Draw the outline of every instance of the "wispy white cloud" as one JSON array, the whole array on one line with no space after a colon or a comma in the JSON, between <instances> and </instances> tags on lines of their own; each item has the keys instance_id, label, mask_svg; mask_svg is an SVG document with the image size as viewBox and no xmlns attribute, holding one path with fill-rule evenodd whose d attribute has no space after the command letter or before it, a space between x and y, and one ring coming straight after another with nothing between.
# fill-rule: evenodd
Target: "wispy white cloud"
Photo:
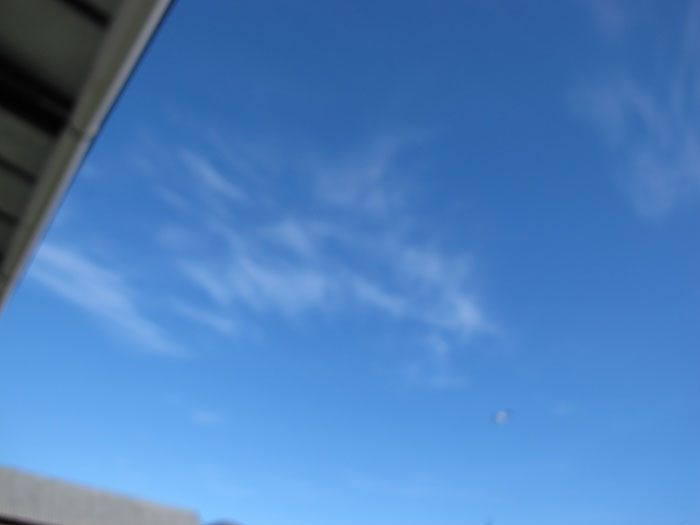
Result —
<instances>
[{"instance_id":1,"label":"wispy white cloud","mask_svg":"<svg viewBox=\"0 0 700 525\"><path fill-rule=\"evenodd\" d=\"M179 270L199 288L204 294L218 303L219 305L224 306L230 303L232 296L232 290L227 286L222 277L223 271L218 271L210 264L183 259L177 262Z\"/></svg>"},{"instance_id":2,"label":"wispy white cloud","mask_svg":"<svg viewBox=\"0 0 700 525\"><path fill-rule=\"evenodd\" d=\"M191 212L192 210L191 204L182 196L172 189L164 186L156 188L156 195L164 202L179 212Z\"/></svg>"},{"instance_id":3,"label":"wispy white cloud","mask_svg":"<svg viewBox=\"0 0 700 525\"><path fill-rule=\"evenodd\" d=\"M219 426L227 422L227 418L220 412L209 409L194 409L190 414L192 421L197 424L203 426Z\"/></svg>"},{"instance_id":4,"label":"wispy white cloud","mask_svg":"<svg viewBox=\"0 0 700 525\"><path fill-rule=\"evenodd\" d=\"M262 236L254 231L242 234L222 225L217 231L223 240L212 254L197 259L188 254L180 266L185 276L206 295L220 305L243 304L258 311L298 314L310 310L324 310L356 304L369 307L399 320L411 320L460 337L464 342L478 332L495 332L467 285L468 269L462 258L452 259L436 250L412 246L395 238L384 248L370 246L383 242L374 236L358 235L336 226L332 229L342 231L343 246L336 255L333 250L339 236L328 237L327 232L319 233L314 224L284 219L281 223L261 227ZM281 255L269 246L270 232L275 232L271 239L301 255L299 259Z\"/></svg>"},{"instance_id":5,"label":"wispy white cloud","mask_svg":"<svg viewBox=\"0 0 700 525\"><path fill-rule=\"evenodd\" d=\"M232 318L231 314L210 310L200 306L195 306L190 302L185 302L181 300L171 302L172 309L186 320L195 323L224 335L232 335L235 331L236 325Z\"/></svg>"},{"instance_id":6,"label":"wispy white cloud","mask_svg":"<svg viewBox=\"0 0 700 525\"><path fill-rule=\"evenodd\" d=\"M177 256L181 258L178 264L184 275L198 288L221 307L226 308L234 304L243 305L255 311L294 314L324 305L332 284L327 273L303 261L292 261L276 252L265 250L266 244L260 240L270 231L265 226L263 236L251 231L248 235L241 235L225 224L216 229L219 236L212 249L202 257L185 250Z\"/></svg>"},{"instance_id":7,"label":"wispy white cloud","mask_svg":"<svg viewBox=\"0 0 700 525\"><path fill-rule=\"evenodd\" d=\"M686 18L687 24L683 30L682 47L679 58L675 63L667 62L664 69L645 81L628 74L620 72L577 88L572 99L574 111L597 127L614 157L619 180L640 214L650 218L660 218L667 215L680 205L696 202L700 196L700 2L693 2Z\"/></svg>"},{"instance_id":8,"label":"wispy white cloud","mask_svg":"<svg viewBox=\"0 0 700 525\"><path fill-rule=\"evenodd\" d=\"M340 158L326 159L317 159L310 169L315 174L316 192L321 201L331 205L344 207L354 210L360 210L365 213L385 213L397 206L402 200L399 184L392 184L392 180L397 174L396 161L401 152L405 150L406 140L396 136L387 135L377 139L364 151L354 152Z\"/></svg>"},{"instance_id":9,"label":"wispy white cloud","mask_svg":"<svg viewBox=\"0 0 700 525\"><path fill-rule=\"evenodd\" d=\"M161 228L157 233L157 240L159 244L165 247L169 250L178 249L185 249L190 248L196 243L197 235L189 228L184 228L180 226L172 225L174 226Z\"/></svg>"},{"instance_id":10,"label":"wispy white cloud","mask_svg":"<svg viewBox=\"0 0 700 525\"><path fill-rule=\"evenodd\" d=\"M552 415L558 418L562 418L567 417L571 415L575 412L575 408L572 404L565 402L556 402L551 410Z\"/></svg>"},{"instance_id":11,"label":"wispy white cloud","mask_svg":"<svg viewBox=\"0 0 700 525\"><path fill-rule=\"evenodd\" d=\"M184 419L193 424L205 427L212 427L224 425L228 422L228 417L224 412L207 405L199 405L188 400L179 393L169 393L164 397L167 404L176 409L178 419Z\"/></svg>"},{"instance_id":12,"label":"wispy white cloud","mask_svg":"<svg viewBox=\"0 0 700 525\"><path fill-rule=\"evenodd\" d=\"M258 309L279 309L286 313L295 313L308 308L318 307L325 303L324 299L329 294L332 284L325 274L312 268L275 263L269 260L256 259L243 255L231 261L232 265L229 269L227 283L234 291L237 297Z\"/></svg>"},{"instance_id":13,"label":"wispy white cloud","mask_svg":"<svg viewBox=\"0 0 700 525\"><path fill-rule=\"evenodd\" d=\"M286 218L275 224L266 232L270 239L283 245L293 252L302 257L309 258L316 254L315 240L311 231L303 226L300 222L290 218Z\"/></svg>"},{"instance_id":14,"label":"wispy white cloud","mask_svg":"<svg viewBox=\"0 0 700 525\"><path fill-rule=\"evenodd\" d=\"M136 343L145 350L160 354L177 356L185 353L183 349L173 342L160 326L146 316L138 307L136 295L123 275L98 263L79 253L64 247L45 243L41 247L36 256L28 275L55 293L111 326L119 329L119 333Z\"/></svg>"},{"instance_id":15,"label":"wispy white cloud","mask_svg":"<svg viewBox=\"0 0 700 525\"><path fill-rule=\"evenodd\" d=\"M512 417L512 411L507 409L500 409L492 414L492 422L498 425L504 425L508 423Z\"/></svg>"},{"instance_id":16,"label":"wispy white cloud","mask_svg":"<svg viewBox=\"0 0 700 525\"><path fill-rule=\"evenodd\" d=\"M632 23L634 9L638 10L640 5L645 0L581 0L581 4L588 10L591 16L597 30L606 37L611 38L620 38L626 33Z\"/></svg>"},{"instance_id":17,"label":"wispy white cloud","mask_svg":"<svg viewBox=\"0 0 700 525\"><path fill-rule=\"evenodd\" d=\"M487 319L470 286L471 271L469 259L463 254L456 256L450 256L438 250L406 241L399 241L396 236L389 246L386 255L404 290L410 290L411 306L406 311L407 315L420 320L432 328L446 331L466 339L479 332L490 333L497 333L495 325Z\"/></svg>"},{"instance_id":18,"label":"wispy white cloud","mask_svg":"<svg viewBox=\"0 0 700 525\"><path fill-rule=\"evenodd\" d=\"M427 351L419 358L414 360L404 367L403 373L407 381L411 384L437 390L457 390L466 387L469 382L466 373L455 366L454 360L455 354L454 345L448 343L445 337L435 333L431 333L424 338L424 346Z\"/></svg>"},{"instance_id":19,"label":"wispy white cloud","mask_svg":"<svg viewBox=\"0 0 700 525\"><path fill-rule=\"evenodd\" d=\"M212 152L223 160L229 171L237 177L252 181L262 182L261 175L268 177L280 171L285 166L289 165L294 151L298 151L299 148L293 146L289 148L291 140L286 140L282 143L269 137L262 138L256 138L249 135L243 136L218 128L213 129L209 128L206 134L212 147Z\"/></svg>"},{"instance_id":20,"label":"wispy white cloud","mask_svg":"<svg viewBox=\"0 0 700 525\"><path fill-rule=\"evenodd\" d=\"M333 156L307 154L285 155L286 169L295 176L294 202L290 202L287 186L271 184L262 189L256 181L276 177L276 168L262 162L258 151L246 153L243 143L235 140L231 150L225 147L224 133L219 133L209 152L181 150L181 160L198 176L190 180L191 189L179 189L193 199L192 208L199 210L195 218L164 225L159 238L174 268L207 305L208 311L178 308L178 314L223 333L230 329L227 320L240 317L257 322L252 316L271 315L297 320L314 312L326 316L358 309L372 310L385 323L410 323L426 334L435 334L452 348L465 348L476 334L494 332L475 295L470 260L464 253L448 254L434 245L426 245L410 228L412 216L405 183L407 175L401 164L418 139L391 134L369 142L367 147ZM464 385L464 379L451 371L456 362L451 354L440 355L431 349L426 350L428 358L412 372L416 384L441 388ZM244 220L232 221L230 212L221 213L221 199L267 203L245 211ZM208 190L204 193L195 186L203 183ZM219 171L218 166L227 166L228 171ZM236 191L227 190L229 183Z\"/></svg>"},{"instance_id":21,"label":"wispy white cloud","mask_svg":"<svg viewBox=\"0 0 700 525\"><path fill-rule=\"evenodd\" d=\"M449 292L439 297L433 308L424 309L422 313L423 317L437 327L441 327L466 337L470 336L479 331L488 331L494 334L495 330L485 318L476 301L467 293L458 290L453 292Z\"/></svg>"},{"instance_id":22,"label":"wispy white cloud","mask_svg":"<svg viewBox=\"0 0 700 525\"><path fill-rule=\"evenodd\" d=\"M228 179L205 157L187 149L180 150L180 156L183 162L198 179L199 183L208 189L215 195L219 195L238 203L246 201L247 197L246 193Z\"/></svg>"},{"instance_id":23,"label":"wispy white cloud","mask_svg":"<svg viewBox=\"0 0 700 525\"><path fill-rule=\"evenodd\" d=\"M403 316L407 310L406 299L400 295L384 290L379 286L359 276L355 276L350 282L351 287L359 300L377 308L395 317Z\"/></svg>"}]
</instances>

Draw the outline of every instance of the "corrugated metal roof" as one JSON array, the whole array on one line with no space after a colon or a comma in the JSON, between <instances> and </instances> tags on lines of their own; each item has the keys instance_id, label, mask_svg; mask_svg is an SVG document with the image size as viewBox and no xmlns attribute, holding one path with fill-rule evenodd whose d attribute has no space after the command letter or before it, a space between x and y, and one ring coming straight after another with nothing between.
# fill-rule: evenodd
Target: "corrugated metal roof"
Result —
<instances>
[{"instance_id":1,"label":"corrugated metal roof","mask_svg":"<svg viewBox=\"0 0 700 525\"><path fill-rule=\"evenodd\" d=\"M199 525L198 517L192 512L168 506L157 504L39 476L0 466L0 523L6 518L24 521L38 525Z\"/></svg>"},{"instance_id":2,"label":"corrugated metal roof","mask_svg":"<svg viewBox=\"0 0 700 525\"><path fill-rule=\"evenodd\" d=\"M0 2L0 307L4 301L56 200L63 192L137 59L171 0L7 0Z\"/></svg>"}]
</instances>

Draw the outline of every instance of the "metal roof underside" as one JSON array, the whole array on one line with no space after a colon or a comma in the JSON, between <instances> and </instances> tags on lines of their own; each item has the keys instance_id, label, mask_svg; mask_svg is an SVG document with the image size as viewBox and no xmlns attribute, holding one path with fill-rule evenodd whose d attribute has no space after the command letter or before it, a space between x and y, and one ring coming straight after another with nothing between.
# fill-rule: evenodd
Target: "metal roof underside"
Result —
<instances>
[{"instance_id":1,"label":"metal roof underside","mask_svg":"<svg viewBox=\"0 0 700 525\"><path fill-rule=\"evenodd\" d=\"M156 27L170 0L0 0L0 307L4 303L52 209L65 189L137 59Z\"/></svg>"}]
</instances>

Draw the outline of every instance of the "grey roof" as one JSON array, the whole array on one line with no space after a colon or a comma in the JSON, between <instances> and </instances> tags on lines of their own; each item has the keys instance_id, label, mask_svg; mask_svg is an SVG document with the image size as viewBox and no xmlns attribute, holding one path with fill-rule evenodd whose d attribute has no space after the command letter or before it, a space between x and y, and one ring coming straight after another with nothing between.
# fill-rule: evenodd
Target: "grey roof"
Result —
<instances>
[{"instance_id":1,"label":"grey roof","mask_svg":"<svg viewBox=\"0 0 700 525\"><path fill-rule=\"evenodd\" d=\"M54 205L63 193L140 54L159 22L170 0L2 0L0 4L0 308L6 298Z\"/></svg>"},{"instance_id":2,"label":"grey roof","mask_svg":"<svg viewBox=\"0 0 700 525\"><path fill-rule=\"evenodd\" d=\"M140 500L27 473L12 468L0 467L0 523L6 518L24 521L38 525L199 525L198 517L192 512L172 507Z\"/></svg>"}]
</instances>

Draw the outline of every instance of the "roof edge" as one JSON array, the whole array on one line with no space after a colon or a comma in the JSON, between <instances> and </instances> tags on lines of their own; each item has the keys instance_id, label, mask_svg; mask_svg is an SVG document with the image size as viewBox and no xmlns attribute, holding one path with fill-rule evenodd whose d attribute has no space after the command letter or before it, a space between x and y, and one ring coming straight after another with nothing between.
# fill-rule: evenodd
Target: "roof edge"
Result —
<instances>
[{"instance_id":1,"label":"roof edge","mask_svg":"<svg viewBox=\"0 0 700 525\"><path fill-rule=\"evenodd\" d=\"M100 128L170 4L172 0L125 0L112 22L70 117L39 177L36 188L18 225L10 246L0 269L0 311L6 303L49 220L69 185Z\"/></svg>"}]
</instances>

